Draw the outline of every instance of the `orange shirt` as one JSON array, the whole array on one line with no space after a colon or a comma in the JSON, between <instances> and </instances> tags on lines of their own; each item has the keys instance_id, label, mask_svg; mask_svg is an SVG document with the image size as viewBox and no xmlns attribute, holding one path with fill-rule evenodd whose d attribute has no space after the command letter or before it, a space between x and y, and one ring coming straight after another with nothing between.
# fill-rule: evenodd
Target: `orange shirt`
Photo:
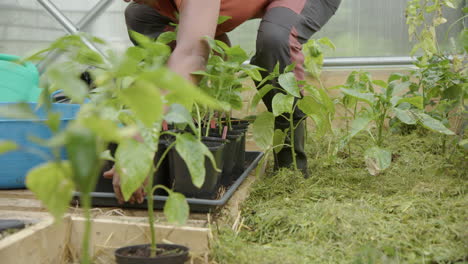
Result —
<instances>
[{"instance_id":1,"label":"orange shirt","mask_svg":"<svg viewBox=\"0 0 468 264\"><path fill-rule=\"evenodd\" d=\"M244 22L253 18L261 17L270 0L221 0L220 16L229 16L231 19L218 26L216 36L231 31ZM161 14L171 19L176 23L176 15L183 0L159 0L152 6ZM200 4L202 4L203 0L200 0Z\"/></svg>"}]
</instances>

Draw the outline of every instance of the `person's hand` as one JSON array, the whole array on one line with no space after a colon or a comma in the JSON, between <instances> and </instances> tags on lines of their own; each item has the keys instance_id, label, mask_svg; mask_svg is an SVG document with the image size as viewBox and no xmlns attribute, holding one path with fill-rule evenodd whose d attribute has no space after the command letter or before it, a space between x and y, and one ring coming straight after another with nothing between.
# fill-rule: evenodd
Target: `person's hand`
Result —
<instances>
[{"instance_id":1,"label":"person's hand","mask_svg":"<svg viewBox=\"0 0 468 264\"><path fill-rule=\"evenodd\" d=\"M115 167L113 167L113 168L105 172L104 171L103 177L108 179L112 179L113 188L118 202L119 204L123 204L125 201L121 190L120 177L116 170L115 171ZM143 186L137 189L132 195L129 200L130 205L131 204L135 204L135 202L140 203L140 204L144 202L144 199L146 194L144 190L144 186L148 183L146 179L145 182Z\"/></svg>"}]
</instances>

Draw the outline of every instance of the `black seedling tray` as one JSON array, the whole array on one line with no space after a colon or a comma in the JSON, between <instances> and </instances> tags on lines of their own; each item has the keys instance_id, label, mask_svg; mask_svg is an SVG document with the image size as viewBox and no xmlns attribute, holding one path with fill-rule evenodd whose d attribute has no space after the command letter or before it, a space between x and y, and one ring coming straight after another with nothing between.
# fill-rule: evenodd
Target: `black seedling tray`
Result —
<instances>
[{"instance_id":1,"label":"black seedling tray","mask_svg":"<svg viewBox=\"0 0 468 264\"><path fill-rule=\"evenodd\" d=\"M246 168L236 181L230 186L228 188L221 198L215 200L191 198L187 198L190 207L190 211L196 213L206 213L212 211L219 206L223 206L232 196L237 189L247 177L257 166L264 154L260 152L246 152ZM116 207L138 209L147 209L147 204L146 200L141 204L133 204L127 203L119 205L113 192L91 192L92 201L92 205L96 207ZM167 196L157 195L153 196L154 202L154 208L159 210L163 208L166 200L167 200ZM74 193L74 202L78 202L79 200L80 193Z\"/></svg>"}]
</instances>

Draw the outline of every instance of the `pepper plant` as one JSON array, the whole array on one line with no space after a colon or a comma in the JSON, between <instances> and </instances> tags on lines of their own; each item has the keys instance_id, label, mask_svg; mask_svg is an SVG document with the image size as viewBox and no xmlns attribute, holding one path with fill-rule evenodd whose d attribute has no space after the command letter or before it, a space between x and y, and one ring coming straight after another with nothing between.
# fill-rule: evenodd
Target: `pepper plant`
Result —
<instances>
[{"instance_id":1,"label":"pepper plant","mask_svg":"<svg viewBox=\"0 0 468 264\"><path fill-rule=\"evenodd\" d=\"M199 84L201 89L224 105L225 110L217 115L219 129L222 129L223 123L222 119L223 114L226 118L227 127L232 130L231 113L232 110L241 110L243 106L242 92L251 88L245 85L250 81L262 82L262 77L260 73L263 69L256 66L244 63L249 57L245 51L239 46L230 47L222 41L205 38L211 48L209 59L205 70L192 73L201 76ZM213 109L208 108L204 110L206 123L212 120L215 115ZM206 126L205 136L208 136L210 125Z\"/></svg>"},{"instance_id":2,"label":"pepper plant","mask_svg":"<svg viewBox=\"0 0 468 264\"><path fill-rule=\"evenodd\" d=\"M316 134L319 138L331 130L331 116L334 111L334 104L324 90L316 88L304 81L298 81L292 71L294 65L288 66L283 74L278 74L279 70L278 64L271 76L278 75L279 88L269 84L261 88L253 100L251 105L254 109L264 95L273 90L278 91L272 100L272 112L264 112L258 115L253 125L254 139L259 146L266 152L274 151L278 152L285 146L290 146L293 162L293 167L297 170L296 154L294 144L294 132L300 123L309 117L313 120L316 126ZM290 127L285 130L274 129L275 118L281 117L288 121ZM299 120L294 120L294 111L301 111L305 115ZM290 145L284 143L286 138L289 138ZM307 92L307 95L302 95L301 89Z\"/></svg>"},{"instance_id":3,"label":"pepper plant","mask_svg":"<svg viewBox=\"0 0 468 264\"><path fill-rule=\"evenodd\" d=\"M157 151L160 135L171 132L161 132L162 122L165 117L164 106L178 104L183 109L171 107L165 118L172 120L186 109L190 109L195 102L219 109L219 103L181 77L163 66L170 54L170 49L165 43L169 37L165 36L159 41L153 41L133 31L132 36L141 46L128 48L122 57L110 50L105 58L88 48L78 35L64 37L56 41L48 48L31 56L28 60L41 58L43 53L54 50L65 52L68 56L68 61L49 68L47 72L48 84L42 96L42 104L46 107L50 106L50 93L62 88L66 96L76 103L88 102L82 106L76 120L70 123L63 131L59 131L58 114L50 112L47 124L56 135L43 143L55 149L52 161L31 170L27 177L27 185L44 203L50 212L59 220L66 211L74 190L78 190L87 221L83 241L82 263L90 263L89 242L91 227L91 193L94 189L102 167L102 159L114 160L116 170L120 175L122 195L126 201L142 186L146 188L151 239L151 248L152 256L156 255L156 241L154 228L153 193L158 188L162 188L169 193L164 211L169 221L182 224L190 214L184 195L176 193L164 186L152 186L153 174L159 168L162 158L155 167L152 160ZM187 164L195 186L201 187L204 181L205 171L202 165L205 155L214 163L214 159L205 145L192 135L182 134L173 134L175 140L168 149L174 146ZM90 91L84 82L79 79L80 72L87 67L94 80L94 89ZM110 142L119 144L114 158L110 154L105 147ZM61 160L59 154L62 147L66 149L69 160ZM12 145L2 144L5 149ZM102 44L99 39L91 38Z\"/></svg>"},{"instance_id":4,"label":"pepper plant","mask_svg":"<svg viewBox=\"0 0 468 264\"><path fill-rule=\"evenodd\" d=\"M422 96L402 97L401 95L411 84L407 76L399 74L392 74L387 81L373 80L369 79L365 91L354 89L344 86L340 89L344 95L352 98L362 103L361 108L355 114L356 118L352 121L349 132L340 142L338 149L343 148L354 136L363 131L367 131L374 142L374 146L365 151L365 158L368 169L371 174L375 175L386 169L390 166L392 159L392 155L390 151L384 148L385 128L386 122L393 116L399 119L403 123L412 125L419 124L430 130L448 135L453 135L454 133L443 125L442 123L424 112ZM367 127L372 123L375 125L375 132ZM370 76L366 73L365 76Z\"/></svg>"}]
</instances>

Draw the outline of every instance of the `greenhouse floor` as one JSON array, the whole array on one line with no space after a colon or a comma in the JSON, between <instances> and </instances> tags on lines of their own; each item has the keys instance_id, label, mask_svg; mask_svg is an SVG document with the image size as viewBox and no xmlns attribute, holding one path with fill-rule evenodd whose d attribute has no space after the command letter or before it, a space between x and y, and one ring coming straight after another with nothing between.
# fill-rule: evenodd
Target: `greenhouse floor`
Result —
<instances>
[{"instance_id":1,"label":"greenhouse floor","mask_svg":"<svg viewBox=\"0 0 468 264\"><path fill-rule=\"evenodd\" d=\"M327 158L328 140L320 140L320 144L308 143L310 179L305 179L293 171L268 172L254 184L251 194L243 206L240 226L220 226L217 233L212 257L218 264L267 263L351 263L355 264L374 263L468 263L468 178L467 173L468 157L461 151L455 151L448 160L442 153L442 136L430 133L422 135L415 132L409 136L390 135L385 145L394 153L392 166L380 175L372 176L367 172L362 152L371 141L368 137L355 138L351 145L351 153L339 153L335 161Z\"/></svg>"}]
</instances>

